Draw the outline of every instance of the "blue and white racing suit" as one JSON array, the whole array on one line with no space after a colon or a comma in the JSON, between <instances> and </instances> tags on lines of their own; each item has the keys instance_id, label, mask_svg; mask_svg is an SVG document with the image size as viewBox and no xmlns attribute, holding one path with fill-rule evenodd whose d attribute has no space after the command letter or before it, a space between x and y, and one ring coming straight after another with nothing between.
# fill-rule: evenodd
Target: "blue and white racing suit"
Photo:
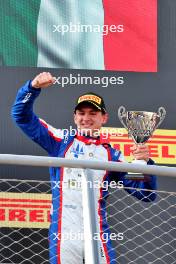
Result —
<instances>
[{"instance_id":1,"label":"blue and white racing suit","mask_svg":"<svg viewBox=\"0 0 176 264\"><path fill-rule=\"evenodd\" d=\"M71 168L50 168L50 172L52 192L52 198L51 221L49 233L49 251L51 264L79 264L83 263L84 254L83 223L82 203L81 180L83 174L83 170L79 168L70 169ZM36 89L31 86L31 81L28 81L18 92L15 102L12 109L12 114L15 121L22 130L26 134L48 152L49 156L56 157L63 157L71 159L86 159L104 162L105 161L113 161L118 162L124 160L121 152L110 147L110 145L102 144L99 139L93 139L82 136L64 136L61 129L56 129L49 125L44 121L37 117L33 112L33 104L35 100L40 93L40 89ZM106 218L106 199L108 195L108 189L103 188L103 184L99 184L99 188L95 188L95 205L97 217L97 222L100 236L99 249L101 253L101 263L116 263L116 257L109 237L110 233ZM112 172L96 170L92 170L93 179L98 183L109 182L113 180L118 181L123 181L124 187L130 187L156 190L156 176L146 176L143 181L128 180L124 178L125 173ZM131 190L127 190L132 195L146 202L153 201L156 196L154 192ZM103 240L103 234L108 234L108 239ZM68 239L76 235L76 239Z\"/></svg>"}]
</instances>

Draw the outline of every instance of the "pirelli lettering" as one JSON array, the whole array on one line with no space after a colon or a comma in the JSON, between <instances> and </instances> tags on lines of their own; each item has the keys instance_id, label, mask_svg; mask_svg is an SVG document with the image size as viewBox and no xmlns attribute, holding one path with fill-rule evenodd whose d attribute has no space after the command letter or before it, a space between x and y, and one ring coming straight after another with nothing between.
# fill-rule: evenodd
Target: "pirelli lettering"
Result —
<instances>
[{"instance_id":1,"label":"pirelli lettering","mask_svg":"<svg viewBox=\"0 0 176 264\"><path fill-rule=\"evenodd\" d=\"M94 102L100 105L101 103L101 98L95 95L84 95L79 98L78 103L80 103L84 101L88 101L89 100Z\"/></svg>"},{"instance_id":2,"label":"pirelli lettering","mask_svg":"<svg viewBox=\"0 0 176 264\"><path fill-rule=\"evenodd\" d=\"M49 228L50 218L51 196L47 194L23 193L16 193L0 192L0 227L29 228Z\"/></svg>"}]
</instances>

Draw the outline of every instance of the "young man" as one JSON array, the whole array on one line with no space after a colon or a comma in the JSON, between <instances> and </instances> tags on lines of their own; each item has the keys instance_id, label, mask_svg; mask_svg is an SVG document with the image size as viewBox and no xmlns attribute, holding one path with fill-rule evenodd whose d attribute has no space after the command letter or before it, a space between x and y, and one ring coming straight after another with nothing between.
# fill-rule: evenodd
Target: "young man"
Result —
<instances>
[{"instance_id":1,"label":"young man","mask_svg":"<svg viewBox=\"0 0 176 264\"><path fill-rule=\"evenodd\" d=\"M64 157L72 159L86 159L97 160L103 162L108 160L118 162L124 160L121 152L112 148L107 144L103 144L97 135L97 131L107 122L108 116L104 102L101 96L91 93L85 94L79 97L76 103L74 114L74 121L77 127L77 133L75 136L67 135L64 136L61 129L55 129L39 118L33 112L33 104L35 100L40 93L41 89L46 88L53 84L54 79L50 73L43 72L35 77L32 81L28 81L18 92L17 97L12 109L12 114L14 119L20 128L33 140L46 150L51 157ZM79 264L83 263L84 255L84 243L82 239L69 240L68 234L83 234L82 193L80 188L73 188L76 183L80 182L83 174L83 169L75 168L76 169L64 168L50 168L52 195L51 223L49 233L50 264L57 264L61 263L66 264ZM106 219L106 199L108 192L101 186L95 190L95 205L100 236L99 249L101 253L101 263L116 263L114 251L111 244L109 228ZM154 190L156 187L156 181L155 176L145 176L143 181L138 181L128 180L124 178L125 173L111 172L92 170L93 179L101 183L105 181L109 182L113 180L118 181L123 181L124 187L129 187ZM149 152L147 146L143 145L134 145L132 149L134 158L137 159L146 160L148 164L154 164L149 158ZM138 191L128 189L129 193L146 202L151 201L155 199L155 193ZM109 238L104 241L103 238L104 233Z\"/></svg>"}]
</instances>

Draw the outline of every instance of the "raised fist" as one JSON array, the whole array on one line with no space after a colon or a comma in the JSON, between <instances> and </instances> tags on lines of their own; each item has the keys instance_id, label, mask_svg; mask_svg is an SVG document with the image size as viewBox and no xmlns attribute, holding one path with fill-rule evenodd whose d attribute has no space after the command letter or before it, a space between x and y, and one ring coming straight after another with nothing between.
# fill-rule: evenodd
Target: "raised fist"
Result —
<instances>
[{"instance_id":1,"label":"raised fist","mask_svg":"<svg viewBox=\"0 0 176 264\"><path fill-rule=\"evenodd\" d=\"M50 74L52 73L46 72L42 72L33 79L31 85L32 83L32 87L37 88L46 88L50 86L55 82L55 78Z\"/></svg>"}]
</instances>

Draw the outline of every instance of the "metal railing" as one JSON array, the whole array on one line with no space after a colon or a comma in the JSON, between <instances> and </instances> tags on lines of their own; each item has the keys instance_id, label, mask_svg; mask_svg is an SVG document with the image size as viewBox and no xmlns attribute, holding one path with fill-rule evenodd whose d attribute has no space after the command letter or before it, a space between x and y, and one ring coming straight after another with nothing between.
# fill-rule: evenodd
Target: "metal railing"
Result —
<instances>
[{"instance_id":1,"label":"metal railing","mask_svg":"<svg viewBox=\"0 0 176 264\"><path fill-rule=\"evenodd\" d=\"M172 167L163 166L149 165L151 166L146 165L136 164L125 162L105 162L85 160L74 160L62 158L52 157L38 156L20 155L4 154L0 154L0 164L16 165L31 166L54 167L64 167L81 168L85 169L89 168L91 169L102 170L115 171L124 172L129 171L135 173L152 174L160 176L165 176L176 177L176 168Z\"/></svg>"}]
</instances>

